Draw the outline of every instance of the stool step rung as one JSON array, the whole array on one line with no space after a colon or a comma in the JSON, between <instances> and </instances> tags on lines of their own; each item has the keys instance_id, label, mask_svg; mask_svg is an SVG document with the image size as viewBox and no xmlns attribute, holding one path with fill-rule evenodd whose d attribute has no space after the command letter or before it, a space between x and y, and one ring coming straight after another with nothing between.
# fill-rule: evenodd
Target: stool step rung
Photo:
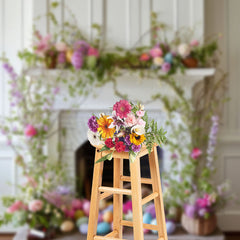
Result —
<instances>
[{"instance_id":1,"label":"stool step rung","mask_svg":"<svg viewBox=\"0 0 240 240\"><path fill-rule=\"evenodd\" d=\"M121 194L128 195L132 195L132 191L128 189L115 188L109 187L99 187L99 191L101 192L115 194Z\"/></svg>"},{"instance_id":2,"label":"stool step rung","mask_svg":"<svg viewBox=\"0 0 240 240\"><path fill-rule=\"evenodd\" d=\"M156 192L153 192L153 193L142 199L142 205L143 205L158 197L160 195Z\"/></svg>"},{"instance_id":3,"label":"stool step rung","mask_svg":"<svg viewBox=\"0 0 240 240\"><path fill-rule=\"evenodd\" d=\"M152 182L152 179L150 178L141 178L141 183L146 184L150 184L151 186ZM128 176L121 176L121 181L130 182L131 182L131 178Z\"/></svg>"},{"instance_id":4,"label":"stool step rung","mask_svg":"<svg viewBox=\"0 0 240 240\"><path fill-rule=\"evenodd\" d=\"M127 240L125 239L115 238L102 236L96 236L95 235L94 240Z\"/></svg>"},{"instance_id":5,"label":"stool step rung","mask_svg":"<svg viewBox=\"0 0 240 240\"><path fill-rule=\"evenodd\" d=\"M105 238L116 237L116 236L118 233L118 231L117 230L113 230L113 231L104 236Z\"/></svg>"},{"instance_id":6,"label":"stool step rung","mask_svg":"<svg viewBox=\"0 0 240 240\"><path fill-rule=\"evenodd\" d=\"M106 192L102 193L100 195L100 200L102 200L112 195L112 193Z\"/></svg>"},{"instance_id":7,"label":"stool step rung","mask_svg":"<svg viewBox=\"0 0 240 240\"><path fill-rule=\"evenodd\" d=\"M152 230L158 231L158 226L156 225L148 224L144 224L143 222L143 228L147 229ZM124 220L122 220L121 223L122 226L133 227L133 222Z\"/></svg>"}]
</instances>

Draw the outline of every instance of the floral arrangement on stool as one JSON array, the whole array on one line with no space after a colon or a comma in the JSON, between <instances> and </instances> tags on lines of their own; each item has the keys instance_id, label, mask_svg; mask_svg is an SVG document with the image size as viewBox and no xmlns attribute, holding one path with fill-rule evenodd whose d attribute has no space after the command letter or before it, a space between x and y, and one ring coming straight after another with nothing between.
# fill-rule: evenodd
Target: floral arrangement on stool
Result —
<instances>
[{"instance_id":1,"label":"floral arrangement on stool","mask_svg":"<svg viewBox=\"0 0 240 240\"><path fill-rule=\"evenodd\" d=\"M144 110L144 106L139 103L135 105L131 103L126 100L120 100L114 104L112 114L108 115L101 113L99 117L93 115L88 121L89 130L88 131L88 138L91 144L94 146L102 145L101 151L110 150L111 152L97 161L99 162L112 159L112 155L113 151L122 152L129 152L129 160L134 161L141 149L144 143L150 153L154 143L160 144L166 140L165 133L162 128L158 129L157 124L153 119L149 124L147 113Z\"/></svg>"}]
</instances>

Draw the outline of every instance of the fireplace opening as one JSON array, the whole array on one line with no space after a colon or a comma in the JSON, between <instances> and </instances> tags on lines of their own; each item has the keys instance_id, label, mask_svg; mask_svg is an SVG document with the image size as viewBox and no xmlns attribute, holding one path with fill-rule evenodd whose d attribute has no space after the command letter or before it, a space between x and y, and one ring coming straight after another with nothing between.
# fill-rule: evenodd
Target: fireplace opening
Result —
<instances>
[{"instance_id":1,"label":"fireplace opening","mask_svg":"<svg viewBox=\"0 0 240 240\"><path fill-rule=\"evenodd\" d=\"M90 199L91 195L91 190L93 174L94 162L95 152L95 148L87 140L77 149L75 153L76 179L76 190L79 196L85 198ZM104 169L103 174L102 185L112 187L113 185L113 161L104 161ZM149 166L148 155L141 157L140 161L141 165L141 177L146 178L150 178L150 171ZM158 157L159 158L160 170L161 173L163 166L163 151L161 147L157 147ZM129 160L124 159L123 163L124 165L124 176L130 176ZM129 183L126 183L125 188L130 187ZM148 185L146 185L146 188L152 188Z\"/></svg>"}]
</instances>

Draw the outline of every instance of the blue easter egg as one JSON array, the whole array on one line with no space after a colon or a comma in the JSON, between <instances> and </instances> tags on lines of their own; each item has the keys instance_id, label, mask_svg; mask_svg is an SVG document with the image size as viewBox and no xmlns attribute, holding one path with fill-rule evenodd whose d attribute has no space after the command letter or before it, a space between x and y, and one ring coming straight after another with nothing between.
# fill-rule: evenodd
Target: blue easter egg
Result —
<instances>
[{"instance_id":1,"label":"blue easter egg","mask_svg":"<svg viewBox=\"0 0 240 240\"><path fill-rule=\"evenodd\" d=\"M87 234L88 230L88 224L86 223L84 223L80 225L79 228L79 232L85 235Z\"/></svg>"},{"instance_id":2,"label":"blue easter egg","mask_svg":"<svg viewBox=\"0 0 240 240\"><path fill-rule=\"evenodd\" d=\"M166 222L167 235L168 233L169 235L174 233L174 232L176 229L176 224L174 222L170 221Z\"/></svg>"},{"instance_id":3,"label":"blue easter egg","mask_svg":"<svg viewBox=\"0 0 240 240\"><path fill-rule=\"evenodd\" d=\"M151 223L153 225L157 225L157 221L156 218L152 220ZM155 230L152 230L151 229L152 233L156 234L159 233Z\"/></svg>"},{"instance_id":4,"label":"blue easter egg","mask_svg":"<svg viewBox=\"0 0 240 240\"><path fill-rule=\"evenodd\" d=\"M109 223L105 222L102 222L98 224L97 229L97 234L102 235L104 235L110 232L111 230L111 225Z\"/></svg>"},{"instance_id":5,"label":"blue easter egg","mask_svg":"<svg viewBox=\"0 0 240 240\"><path fill-rule=\"evenodd\" d=\"M165 62L172 63L173 59L172 53L167 53L164 58Z\"/></svg>"},{"instance_id":6,"label":"blue easter egg","mask_svg":"<svg viewBox=\"0 0 240 240\"><path fill-rule=\"evenodd\" d=\"M146 212L145 214L144 212L143 219L143 223L148 224L150 224L152 220L152 215L150 213Z\"/></svg>"},{"instance_id":7,"label":"blue easter egg","mask_svg":"<svg viewBox=\"0 0 240 240\"><path fill-rule=\"evenodd\" d=\"M76 223L76 224L79 228L80 225L88 223L88 217L82 217L78 219Z\"/></svg>"}]
</instances>

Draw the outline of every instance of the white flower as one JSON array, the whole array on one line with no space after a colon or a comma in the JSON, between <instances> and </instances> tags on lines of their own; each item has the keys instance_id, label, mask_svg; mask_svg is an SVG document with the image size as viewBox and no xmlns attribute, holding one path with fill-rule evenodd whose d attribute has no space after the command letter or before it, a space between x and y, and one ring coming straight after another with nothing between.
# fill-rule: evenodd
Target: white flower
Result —
<instances>
[{"instance_id":1,"label":"white flower","mask_svg":"<svg viewBox=\"0 0 240 240\"><path fill-rule=\"evenodd\" d=\"M90 140L91 145L95 146L103 144L104 143L100 140L100 136L99 132L97 132L95 133L90 130L89 129L87 134L88 138L89 142Z\"/></svg>"},{"instance_id":2,"label":"white flower","mask_svg":"<svg viewBox=\"0 0 240 240\"><path fill-rule=\"evenodd\" d=\"M159 66L160 66L164 63L164 59L161 57L155 57L153 60L154 65Z\"/></svg>"},{"instance_id":3,"label":"white flower","mask_svg":"<svg viewBox=\"0 0 240 240\"><path fill-rule=\"evenodd\" d=\"M178 47L178 51L179 55L185 58L185 56L186 58L189 54L190 56L191 48L188 44L184 43L180 44Z\"/></svg>"},{"instance_id":4,"label":"white flower","mask_svg":"<svg viewBox=\"0 0 240 240\"><path fill-rule=\"evenodd\" d=\"M137 135L141 135L145 134L145 130L144 126L140 125L134 125L136 126L132 127L131 132L135 132Z\"/></svg>"}]
</instances>

